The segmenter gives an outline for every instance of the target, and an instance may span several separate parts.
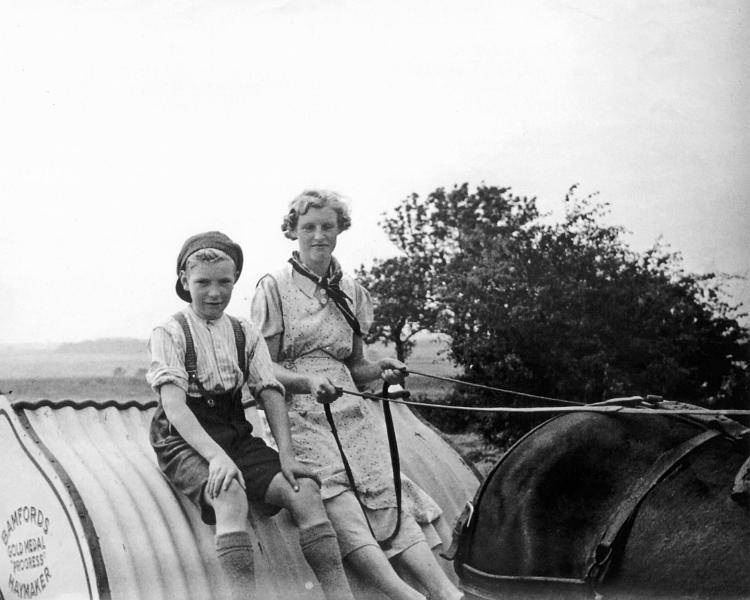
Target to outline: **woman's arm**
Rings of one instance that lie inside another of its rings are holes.
[[[293,394],[313,394],[319,402],[331,402],[340,396],[335,386],[327,377],[309,373],[298,373],[284,368],[281,364],[274,362],[273,367],[274,375],[287,391]],[[278,355],[281,334],[265,338],[271,357]]]
[[[185,392],[178,386],[167,382],[159,388],[162,406],[169,421],[187,443],[195,449],[209,464],[209,477],[206,490],[210,497],[215,497],[222,489],[227,490],[232,479],[236,478],[244,489],[245,483],[242,474],[223,449],[211,438],[187,405]]]
[[[266,275],[259,283],[252,301],[251,312],[254,322],[258,324],[263,335],[273,364],[273,375],[284,387],[286,391],[292,394],[313,394],[319,402],[331,402],[340,396],[332,382],[328,378],[313,374],[301,374],[284,368],[279,362],[281,339],[283,334],[281,302],[276,281],[272,275]]]
[[[284,387],[289,392],[293,394],[304,394],[311,393],[310,378],[307,374],[301,374],[285,369],[280,363],[273,361],[273,367],[274,375]],[[279,355],[279,349],[281,334],[266,337],[265,340],[271,357],[275,357]]]
[[[346,361],[346,364],[349,369],[353,379],[358,386],[363,386],[381,377],[390,384],[400,383],[403,381],[404,371],[407,367],[402,362],[392,358],[382,358],[376,361],[370,361],[365,357],[363,339],[354,333],[353,340],[352,353]]]

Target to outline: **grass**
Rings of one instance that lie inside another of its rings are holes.
[[[448,440],[454,447],[458,449],[462,457],[474,465],[483,477],[487,475],[491,469],[499,459],[503,455],[504,451],[485,441],[481,435],[475,432],[467,432],[463,433],[455,434],[442,433],[442,436]]]

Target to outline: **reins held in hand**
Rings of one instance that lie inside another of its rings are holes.
[[[324,411],[339,451],[349,484],[355,497],[361,508],[370,533],[384,551],[389,549],[400,529],[401,521],[402,497],[399,452],[389,402],[383,402],[383,409],[391,459],[396,499],[397,518],[393,532],[386,538],[382,540],[378,540],[370,523],[363,503],[358,492],[352,471],[340,440],[329,403],[324,404]],[[337,391],[376,400],[391,399],[409,397],[409,392],[404,390],[389,395],[388,388],[388,382],[383,382],[382,397],[371,394],[347,391],[337,387]]]

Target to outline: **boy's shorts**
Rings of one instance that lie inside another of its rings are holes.
[[[216,522],[215,510],[205,501],[204,491],[208,478],[208,462],[182,438],[178,436],[170,436],[161,446],[157,454],[159,465],[167,478],[177,490],[184,494],[200,508],[202,521],[213,526]],[[281,468],[278,453],[267,445],[263,440],[248,433],[236,439],[226,451],[242,473],[246,484],[246,493],[248,500],[257,506],[265,516],[270,516],[279,511],[280,507],[266,503],[264,499],[269,485]]]
[[[380,547],[369,529],[363,511],[352,491],[348,490],[324,501],[326,510],[337,535],[342,558],[362,547],[370,545]],[[415,544],[425,541],[432,547],[440,541],[427,540],[421,528],[410,513],[402,510],[400,528],[398,534],[391,542],[391,547],[383,552],[389,559],[399,554]],[[374,510],[367,509],[369,521],[376,535],[382,539],[387,537],[392,533],[396,522],[397,508],[386,508]]]

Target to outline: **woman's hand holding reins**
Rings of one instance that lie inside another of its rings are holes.
[[[332,381],[328,377],[315,375],[308,376],[309,392],[319,403],[326,404],[332,402],[342,395],[341,389],[336,387]]]
[[[409,373],[406,372],[406,365],[402,362],[394,358],[384,358],[377,361],[381,371],[380,377],[390,385],[403,384],[405,376]]]

